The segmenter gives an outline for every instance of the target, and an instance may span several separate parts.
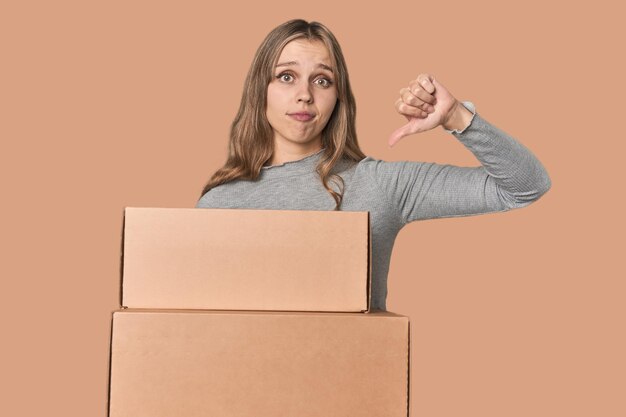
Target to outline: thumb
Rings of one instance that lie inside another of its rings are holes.
[[[413,133],[412,131],[411,133],[411,125],[408,123],[403,126],[395,130],[390,136],[388,140],[388,143],[390,147],[394,146],[400,139]]]

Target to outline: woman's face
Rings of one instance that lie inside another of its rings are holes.
[[[322,41],[310,41],[303,39],[297,39],[290,42],[283,48],[274,71],[272,81],[268,84],[266,114],[274,133],[274,145],[290,153],[307,153],[321,148],[321,132],[328,122],[337,101],[337,90],[329,53]]]

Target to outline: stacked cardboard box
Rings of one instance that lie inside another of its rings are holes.
[[[126,208],[124,220],[121,309],[113,313],[109,395],[109,417],[208,416],[405,416],[409,411],[409,318],[389,312],[369,311],[370,264],[371,250],[368,212]]]

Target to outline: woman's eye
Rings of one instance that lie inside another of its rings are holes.
[[[284,73],[277,75],[277,78],[284,82],[290,82],[293,78],[290,74]]]
[[[328,79],[324,78],[319,78],[321,79],[316,80],[316,83],[322,87],[326,88],[330,86],[332,83],[333,82]]]

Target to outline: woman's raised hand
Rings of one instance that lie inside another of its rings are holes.
[[[400,89],[400,97],[395,104],[396,110],[407,118],[408,123],[392,133],[388,141],[389,145],[392,146],[402,138],[409,135],[430,130],[438,126],[446,123],[450,118],[460,103],[450,94],[446,88],[435,79],[432,75],[426,74],[420,74],[415,80],[410,82],[408,87]]]

